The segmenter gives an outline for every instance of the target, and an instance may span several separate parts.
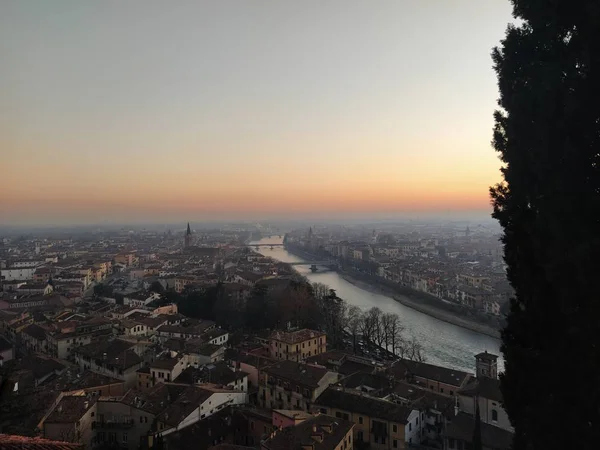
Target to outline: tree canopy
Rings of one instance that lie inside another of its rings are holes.
[[[493,58],[500,91],[499,110],[495,113],[494,146],[503,161],[503,182],[490,189],[494,215],[504,229],[503,238],[508,279],[516,291],[502,336],[502,349],[506,362],[501,384],[505,406],[515,430],[514,449],[597,448],[600,435],[599,383],[600,375],[600,304],[595,278],[599,272],[600,226],[600,3],[596,0],[512,0],[514,14],[520,24],[510,26],[500,47],[494,50]]]

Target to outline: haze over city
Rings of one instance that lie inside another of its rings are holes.
[[[0,191],[3,224],[123,222],[274,217],[380,215],[490,214],[488,187],[500,180],[500,162],[490,143],[497,89],[490,54],[511,20],[509,3],[503,0],[409,1],[361,2],[343,0],[332,2],[159,2],[4,2],[0,8],[0,56],[4,64],[0,77],[0,144],[5,188]]]

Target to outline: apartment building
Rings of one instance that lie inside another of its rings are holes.
[[[308,329],[303,329],[290,332],[276,331],[271,334],[268,340],[270,357],[281,360],[289,360],[299,362],[304,360],[309,357],[321,354],[326,351],[326,333]]]

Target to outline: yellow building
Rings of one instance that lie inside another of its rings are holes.
[[[405,428],[413,411],[402,405],[378,398],[368,396],[356,391],[343,390],[339,388],[329,388],[316,399],[313,408],[313,412],[317,412],[345,420],[354,421],[354,440],[355,446],[366,445],[370,448],[378,450],[389,449],[404,449],[409,447],[406,436],[411,434],[412,428],[408,434]],[[416,439],[411,443],[417,443]]]
[[[322,332],[306,329],[303,329],[291,332],[283,332],[279,331],[273,332],[269,338],[269,353],[272,358],[283,360],[290,360],[298,362],[312,356],[318,355],[326,351],[326,334]]]

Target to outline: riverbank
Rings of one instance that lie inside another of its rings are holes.
[[[442,321],[483,334],[490,337],[500,339],[500,331],[495,329],[490,326],[469,320],[447,311],[428,305],[419,302],[402,295],[392,292],[392,290],[373,285],[357,279],[345,273],[340,273],[341,277],[348,282],[361,289],[374,293],[388,296],[405,306]]]
[[[406,295],[388,286],[368,280],[359,279],[346,271],[338,270],[338,274],[345,280],[357,287],[364,290],[378,294],[382,294],[392,298],[403,305],[421,313],[445,322],[473,331],[477,332],[496,339],[500,339],[500,332],[498,328],[463,316],[449,308],[444,308],[445,305],[436,305],[441,300],[437,299],[424,298],[427,294],[416,291]],[[298,249],[286,247],[287,251],[308,261],[314,261],[316,257]]]

